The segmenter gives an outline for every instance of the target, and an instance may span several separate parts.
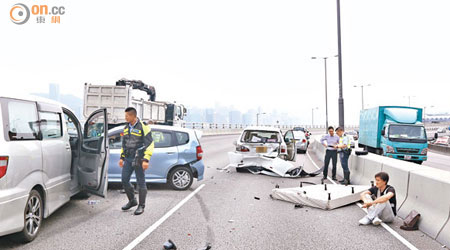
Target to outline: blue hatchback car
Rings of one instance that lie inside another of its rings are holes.
[[[149,168],[145,171],[146,183],[169,183],[174,190],[186,190],[192,185],[194,177],[199,181],[203,179],[204,171],[204,164],[202,159],[203,153],[200,143],[201,132],[190,129],[170,126],[154,125],[150,125],[151,129],[151,133],[154,143],[154,150],[150,161]],[[108,131],[110,152],[109,162],[108,177],[108,182],[121,182],[121,174],[122,170],[118,165],[122,143],[121,133],[123,132],[123,125],[112,129]],[[136,183],[136,178],[134,172],[130,180]]]

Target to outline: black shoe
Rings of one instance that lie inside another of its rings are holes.
[[[344,179],[344,180],[339,181],[340,184],[345,185],[350,185],[350,182],[348,180]]]
[[[144,211],[145,205],[139,205],[137,209],[135,210],[134,215],[139,215],[143,213]]]
[[[333,182],[334,181],[337,181],[337,178],[336,177],[332,177]]]
[[[138,205],[137,200],[135,199],[132,200],[127,203],[127,204],[122,207],[123,212],[124,211],[128,210],[133,207]]]

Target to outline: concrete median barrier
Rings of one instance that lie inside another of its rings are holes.
[[[437,239],[444,227],[448,221],[450,212],[450,172],[423,166],[423,169],[411,171],[407,198],[399,212],[403,216],[407,215],[413,209],[417,211],[421,214],[421,218],[419,222],[419,229],[427,234],[432,238]],[[450,239],[450,235],[442,235],[440,239]]]
[[[441,153],[446,155],[450,155],[450,148],[449,146],[445,146],[429,144],[428,146],[430,151],[433,151]]]
[[[398,211],[402,206],[407,198],[410,176],[410,172],[415,170],[419,170],[424,167],[408,162],[402,161],[395,159],[384,157],[382,167],[382,171],[388,173],[390,178],[389,179],[389,185],[395,187],[396,192],[397,206]],[[407,214],[399,214],[400,218],[405,218]]]
[[[370,185],[370,181],[374,180],[374,175],[381,171],[387,172],[390,177],[389,184],[396,188],[398,214],[400,218],[405,218],[411,210],[416,210],[421,214],[421,218],[419,222],[419,229],[442,244],[450,245],[450,172],[419,165],[413,163],[385,157],[373,154],[358,156],[352,154],[349,160],[349,166],[351,173],[351,184]],[[324,148],[320,147],[320,143],[316,142],[315,147],[311,147],[311,151],[315,151],[316,156],[323,160]]]
[[[364,162],[363,173],[361,178],[358,184],[363,185],[371,185],[371,181],[374,181],[374,175],[382,171],[382,167],[383,157],[373,154],[369,154],[364,156],[360,156],[358,157],[364,158]]]
[[[439,234],[437,238],[437,241],[447,246],[450,246],[450,213],[449,216],[449,220],[447,220],[446,224],[442,230]],[[450,203],[449,205],[449,211],[450,209]]]
[[[350,156],[349,161],[350,176],[350,180],[352,184],[360,184],[363,176],[363,172],[365,163],[365,157],[363,156],[357,156],[353,154],[353,155]]]

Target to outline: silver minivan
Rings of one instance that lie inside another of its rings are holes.
[[[98,109],[90,115],[83,128],[72,111],[66,106],[60,103],[40,97],[13,97],[0,95],[0,123],[3,129],[0,133],[0,236],[15,233],[24,242],[32,241],[37,235],[44,219],[70,200],[71,197],[81,192],[90,193],[105,197],[107,189],[107,169],[109,155],[108,151],[107,116],[106,109]]]

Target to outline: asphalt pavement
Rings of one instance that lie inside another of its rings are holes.
[[[427,161],[423,162],[423,165],[447,171],[450,171],[450,155],[446,155],[442,153],[431,151],[428,152],[428,157]]]
[[[238,135],[205,137],[201,140],[204,151],[204,160],[206,167],[205,179],[200,182],[195,181],[190,190],[184,191],[174,191],[167,185],[150,184],[145,214],[135,217],[131,211],[123,212],[119,209],[126,201],[125,195],[121,193],[118,185],[109,188],[107,200],[93,196],[88,199],[74,199],[45,220],[39,236],[34,242],[24,245],[14,243],[11,236],[0,237],[0,249],[123,249],[161,218],[167,218],[139,243],[134,249],[162,249],[163,243],[170,239],[177,245],[178,249],[199,249],[209,243],[213,249],[401,249],[407,249],[401,242],[382,227],[368,226],[358,226],[358,222],[365,214],[358,206],[352,205],[329,211],[306,207],[297,209],[290,203],[273,200],[268,196],[277,183],[282,188],[298,186],[300,181],[320,183],[321,176],[298,179],[279,178],[247,173],[238,173],[232,168],[224,170],[228,163],[227,152],[235,150],[232,143]],[[391,226],[419,249],[442,249],[441,245],[419,231],[407,232],[399,230],[400,219]],[[299,153],[296,164],[303,165],[307,171],[315,171],[316,168],[307,155]],[[167,213],[202,184],[206,184],[196,195],[168,217]],[[320,166],[322,162],[311,155],[316,165]],[[98,200],[97,204],[89,205],[87,200]]]

